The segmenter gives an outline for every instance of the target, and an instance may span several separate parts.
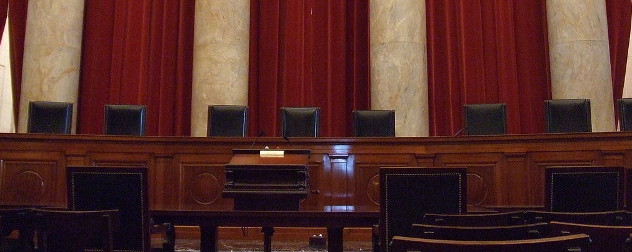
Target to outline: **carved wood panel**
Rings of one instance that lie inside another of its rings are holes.
[[[417,166],[415,155],[411,154],[379,154],[359,154],[353,156],[353,163],[354,167],[353,172],[355,176],[355,184],[356,184],[354,193],[355,197],[355,205],[360,206],[373,208],[377,211],[379,211],[380,194],[379,175],[379,169],[382,167],[412,167]]]
[[[0,201],[4,204],[32,205],[53,206],[65,206],[65,184],[65,164],[62,152],[0,152]]]
[[[229,210],[233,208],[233,200],[228,198],[223,198],[221,194],[223,190],[225,181],[225,166],[230,160],[233,154],[195,155],[177,155],[174,159],[179,172],[178,177],[173,177],[180,182],[179,195],[180,209],[222,209]]]
[[[497,179],[501,170],[500,168],[504,162],[501,154],[497,153],[470,153],[466,155],[450,154],[443,154],[437,155],[436,162],[436,167],[463,167],[467,168],[467,200],[469,205],[497,205],[505,191],[504,186],[501,180]]]

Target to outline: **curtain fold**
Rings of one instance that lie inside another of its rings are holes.
[[[618,107],[617,102],[618,99],[622,98],[628,53],[631,23],[632,4],[630,0],[606,0],[606,6],[608,25],[608,29],[611,69],[612,74],[613,92],[615,107]],[[619,110],[615,108],[615,112],[617,119]]]
[[[8,13],[6,9],[0,10],[3,13],[7,13],[7,15],[0,17],[4,23],[7,16],[9,20],[9,31],[11,71],[12,83],[13,104],[14,116],[15,119],[14,124],[16,129],[18,128],[17,123],[17,118],[19,118],[19,112],[21,91],[24,45],[26,26],[26,22],[28,7],[28,0],[0,0],[2,4],[1,8],[8,8]],[[2,29],[5,27],[3,22],[2,24]]]
[[[77,132],[81,134],[103,134],[104,106],[108,104],[135,104],[147,106],[147,135],[168,136],[183,136],[190,135],[190,119],[192,67],[194,0],[117,0],[113,1],[87,1],[85,5],[84,24],[84,35],[82,59],[78,126]]]
[[[251,0],[251,18],[249,79],[250,135],[257,135],[262,131],[267,136],[280,136],[279,113],[280,107],[316,106],[321,108],[320,135],[327,137],[351,136],[351,111],[357,109],[369,109],[370,104],[368,48],[368,1],[341,0],[300,0],[294,1],[272,0]]]
[[[428,0],[426,4],[427,20],[430,128],[430,136],[445,136],[452,135],[461,130],[463,117],[462,106],[466,104],[487,103],[507,103],[508,133],[541,133],[544,129],[544,100],[549,99],[551,95],[547,36],[545,0],[523,1],[504,1],[462,0],[452,1]]]

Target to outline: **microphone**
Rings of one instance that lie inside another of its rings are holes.
[[[284,138],[291,146],[292,144],[292,148],[297,149],[299,149],[294,145],[295,144],[291,142],[287,136],[283,136],[283,140]]]
[[[266,133],[264,131],[260,131],[258,135],[256,137],[252,143],[249,147],[250,148],[252,148],[261,136],[262,136]]]
[[[463,131],[467,129],[467,127],[464,127],[460,129],[452,136],[460,136]]]

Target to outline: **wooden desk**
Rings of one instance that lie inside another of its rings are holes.
[[[248,226],[263,227],[264,237],[264,251],[271,251],[271,240],[274,227],[327,227],[328,251],[333,252],[343,252],[343,228],[348,227],[370,227],[378,223],[380,212],[360,210],[350,206],[329,206],[319,211],[313,210],[289,211],[199,211],[191,210],[187,211],[169,210],[152,210],[150,214],[155,223],[169,223],[175,225],[199,226],[201,231],[200,251],[216,251],[217,243],[217,228],[221,226],[238,227]]]
[[[301,207],[316,209],[329,205],[349,205],[379,211],[379,182],[378,173],[380,167],[466,167],[468,172],[468,204],[475,206],[539,207],[545,205],[544,176],[545,167],[560,165],[595,165],[632,167],[632,132],[608,132],[603,133],[545,134],[523,135],[436,137],[358,138],[292,138],[291,144],[281,138],[261,137],[252,148],[270,147],[283,149],[292,148],[309,149],[311,153],[308,161],[309,185],[308,195],[301,203]],[[91,165],[108,166],[146,166],[148,170],[150,209],[209,210],[233,210],[233,200],[221,197],[225,180],[224,167],[233,156],[232,149],[249,148],[255,138],[115,136],[23,134],[0,134],[0,204],[37,205],[66,207],[66,167]]]

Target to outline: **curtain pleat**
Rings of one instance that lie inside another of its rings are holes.
[[[328,137],[350,136],[352,131],[351,114],[354,109],[369,109],[370,105],[368,51],[368,1],[310,0],[284,1],[278,0],[251,0],[250,60],[249,80],[250,134],[256,135],[263,131],[266,136],[280,136],[279,113],[280,107],[288,107],[313,106],[321,108],[320,135]]]
[[[466,104],[487,103],[507,103],[508,133],[538,133],[544,130],[543,101],[550,97],[550,81],[548,63],[548,53],[545,0],[523,1],[504,1],[462,0],[452,1],[428,0],[426,4],[427,20],[430,135],[439,136],[450,136],[461,130],[463,117],[462,106]]]
[[[613,96],[615,103],[615,108],[618,99],[622,98],[625,79],[625,76],[628,53],[631,23],[632,5],[630,0],[606,0],[607,15],[608,23],[608,30],[611,68],[613,87]],[[615,113],[618,119],[618,109],[615,109]]]
[[[13,105],[15,122],[14,123],[17,130],[17,118],[19,118],[19,112],[21,91],[22,75],[24,44],[26,27],[26,23],[28,7],[28,0],[0,0],[2,4],[0,8],[4,8],[1,13],[8,13],[2,17],[2,30],[4,27],[4,20],[8,15],[9,23],[9,30],[10,34],[9,38],[10,44],[10,54],[12,83]]]
[[[86,1],[84,19],[84,38],[81,71],[80,98],[78,124],[78,134],[103,134],[104,106],[108,104],[135,104],[147,106],[147,135],[166,136],[183,136],[190,135],[190,115],[191,97],[194,0],[166,0],[162,1],[152,0],[117,0],[113,1]]]

